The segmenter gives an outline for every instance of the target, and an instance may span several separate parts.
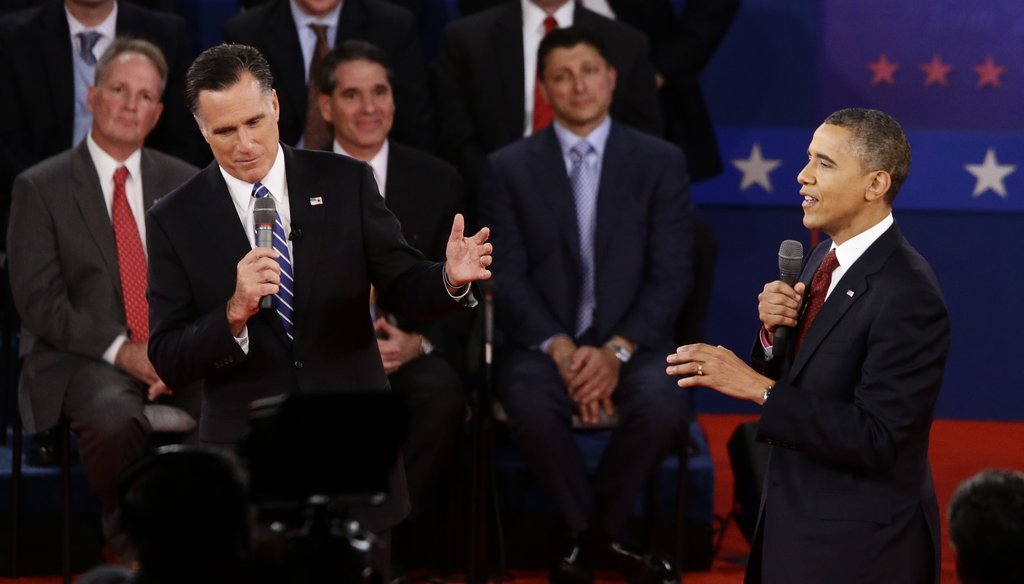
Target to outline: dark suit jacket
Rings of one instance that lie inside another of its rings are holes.
[[[459,168],[473,189],[486,155],[521,138],[525,127],[525,96],[521,5],[515,0],[451,23],[443,33],[438,67],[437,112],[439,123],[439,152]],[[593,30],[605,43],[609,59],[618,74],[611,112],[613,119],[658,135],[662,132],[653,68],[649,60],[649,46],[642,33],[577,5],[573,25]]]
[[[677,16],[668,0],[653,1],[609,0],[618,20],[635,27],[646,34],[651,44],[651,53],[655,68],[664,78],[665,83],[659,92],[664,120],[666,138],[682,147],[687,157],[690,176],[696,182],[722,173],[722,164],[712,122],[700,87],[699,77],[729,29],[739,8],[740,0],[686,0],[682,16]]]
[[[72,44],[63,1],[53,0],[37,7],[13,14],[0,23],[0,115],[0,194],[3,212],[7,209],[9,188],[16,175],[33,164],[73,147],[74,95]],[[149,40],[161,48],[169,65],[168,83],[163,95],[165,109],[159,123],[147,140],[147,145],[196,164],[202,164],[209,160],[208,149],[204,147],[195,123],[185,107],[183,93],[185,71],[191,61],[184,20],[176,15],[146,10],[124,2],[118,4],[116,30],[118,35],[129,35]]]
[[[636,343],[643,350],[672,348],[674,321],[692,285],[692,215],[683,154],[677,147],[621,124],[613,123],[604,155],[598,197],[595,251],[596,337],[604,340],[617,333]],[[491,227],[494,246],[494,275],[497,288],[496,317],[506,341],[522,348],[534,347],[555,334],[574,336],[580,279],[580,254],[575,205],[562,153],[554,130],[550,128],[493,153],[484,169],[481,181],[481,209],[483,221]]]
[[[230,444],[238,441],[246,425],[247,403],[259,398],[284,393],[316,393],[363,390],[389,390],[368,312],[370,283],[376,285],[383,308],[397,314],[426,316],[450,313],[459,307],[443,287],[442,264],[427,261],[401,237],[398,222],[386,208],[366,164],[331,153],[292,149],[282,144],[289,192],[295,281],[294,341],[288,341],[276,312],[264,310],[247,321],[248,353],[243,353],[230,332],[225,314],[226,304],[235,287],[236,264],[251,248],[216,162],[159,203],[149,213],[150,356],[158,373],[170,384],[203,379],[204,396],[200,435],[202,442]],[[395,475],[389,501],[362,519],[370,530],[380,530],[398,523],[409,510],[403,479]]]
[[[19,175],[14,185],[8,245],[12,291],[23,322],[20,350],[23,358],[20,387],[23,421],[30,432],[42,431],[58,422],[66,386],[79,368],[86,363],[102,360],[102,355],[118,335],[126,332],[123,300],[114,233],[96,170],[84,140],[79,146],[37,164]],[[145,207],[192,177],[198,169],[154,150],[143,149],[141,163]]]
[[[893,225],[843,275],[811,326],[798,353],[786,364],[755,360],[755,365],[778,380],[761,416],[758,438],[772,445],[755,544],[762,545],[763,574],[748,574],[748,582],[920,582],[931,574],[938,583],[940,543],[938,511],[928,458],[929,433],[949,346],[949,324],[945,303],[930,267]],[[828,240],[816,248],[804,267],[800,280],[809,283],[832,243]]]
[[[417,26],[414,16],[404,9],[379,0],[345,0],[339,15],[336,43],[354,39],[368,41],[378,46],[388,55],[394,75],[393,85],[396,108],[395,121],[392,136],[401,142],[421,148],[429,148],[432,143],[431,108],[428,81],[417,37]],[[224,37],[227,42],[242,43],[256,47],[267,59],[275,78],[274,86],[279,95],[281,114],[279,123],[281,140],[290,145],[296,144],[303,134],[307,107],[308,91],[304,76],[305,67],[296,26],[287,0],[277,0],[241,13],[231,18],[225,26]],[[325,145],[315,144],[305,147],[320,148]]]
[[[456,213],[462,212],[463,194],[463,182],[456,169],[447,163],[433,156],[391,141],[389,146],[388,171],[385,202],[388,208],[400,220],[402,233],[407,242],[433,261],[443,261],[453,219]],[[464,366],[463,344],[468,314],[462,314],[437,321],[423,322],[401,319],[399,323],[401,329],[421,333],[458,368]]]

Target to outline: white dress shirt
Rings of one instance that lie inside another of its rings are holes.
[[[520,0],[522,8],[523,24],[524,92],[524,137],[532,134],[534,106],[534,99],[537,69],[536,62],[539,45],[545,34],[544,20],[548,17],[547,13],[529,0]],[[552,15],[557,22],[559,28],[566,28],[573,25],[574,19],[575,1],[568,1]]]
[[[386,187],[388,166],[389,146],[389,141],[385,140],[382,146],[368,163],[372,169],[374,178],[377,184],[378,190],[382,197],[386,197]],[[333,152],[355,159],[358,159],[347,152],[335,138],[333,145]]]

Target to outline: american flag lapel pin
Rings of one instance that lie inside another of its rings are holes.
[[[311,206],[315,206],[322,205],[323,203],[323,198],[320,196],[314,196],[316,197],[311,197],[309,198],[309,202]]]

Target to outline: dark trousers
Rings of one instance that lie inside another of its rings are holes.
[[[681,390],[665,372],[665,357],[672,349],[661,352],[639,352],[621,368],[619,384],[612,396],[619,418],[619,425],[613,430],[593,476],[588,478],[583,457],[576,444],[571,424],[571,416],[578,411],[578,405],[571,399],[551,357],[538,350],[506,349],[498,360],[496,390],[508,416],[509,430],[524,451],[532,472],[555,500],[570,531],[577,534],[589,528],[611,539],[620,539],[632,509],[650,478],[681,435],[686,432],[691,416],[688,391]]]

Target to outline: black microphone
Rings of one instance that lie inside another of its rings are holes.
[[[269,196],[256,199],[253,215],[256,232],[256,247],[273,249],[273,230],[276,219],[276,204],[273,198]],[[270,308],[272,304],[272,297],[268,295],[261,298],[259,307],[262,309]]]
[[[797,283],[803,260],[803,246],[801,242],[794,240],[786,240],[781,243],[778,254],[779,280],[792,287]],[[782,356],[785,350],[786,343],[791,327],[775,327],[773,339],[773,356]]]

